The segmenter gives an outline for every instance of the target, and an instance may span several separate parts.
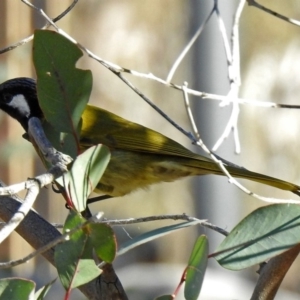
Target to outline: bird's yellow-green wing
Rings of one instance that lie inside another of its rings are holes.
[[[80,141],[81,145],[86,148],[96,144],[104,144],[113,149],[118,149],[126,151],[137,152],[147,154],[155,154],[161,156],[156,160],[172,160],[177,162],[182,165],[197,169],[197,175],[206,174],[211,174],[224,175],[217,164],[210,159],[204,156],[196,154],[192,152],[173,140],[155,131],[138,124],[131,122],[103,109],[88,105],[82,116],[82,127]],[[300,196],[300,186],[275,178],[261,174],[252,172],[244,168],[226,161],[224,161],[227,169],[232,176],[246,179],[258,182],[292,192]]]
[[[88,105],[82,116],[81,144],[91,145],[101,143],[102,143],[113,149],[122,149],[124,150],[158,154],[180,156],[190,158],[195,158],[198,156],[178,143],[167,137],[155,131],[138,124],[131,122],[103,109],[89,105]]]

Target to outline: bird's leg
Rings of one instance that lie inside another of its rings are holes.
[[[104,200],[108,199],[113,198],[113,196],[107,195],[100,195],[102,196],[98,196],[91,198],[90,197],[87,201],[87,204],[89,204]]]
[[[52,188],[53,192],[57,193],[58,194],[62,194],[65,190],[64,188],[60,186],[56,183],[52,183]]]

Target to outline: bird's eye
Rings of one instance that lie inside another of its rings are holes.
[[[12,94],[8,93],[6,93],[3,95],[3,99],[5,103],[9,103],[12,99]]]

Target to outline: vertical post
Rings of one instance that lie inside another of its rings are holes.
[[[194,81],[189,84],[194,88],[204,92],[226,95],[229,90],[228,67],[221,35],[216,14],[214,14],[210,20],[194,46],[192,58],[192,71]],[[200,218],[208,218],[210,222],[222,227],[230,229],[238,222],[240,203],[239,195],[236,188],[229,184],[225,178],[214,176],[205,176],[195,179],[195,206],[197,210],[196,215]],[[228,120],[231,110],[231,106],[223,108],[219,108],[219,102],[211,100],[202,100],[198,98],[194,98],[193,105],[193,109],[201,137],[206,145],[211,149],[223,131]],[[203,21],[209,14],[213,7],[213,1],[190,1],[192,19],[191,26],[191,36],[195,33]],[[219,6],[222,18],[225,24],[227,30],[227,34],[230,38],[233,18],[235,10],[235,3],[219,1]],[[220,148],[217,154],[226,159],[238,163],[237,158],[234,154],[234,145],[232,135]],[[224,238],[213,234],[210,238],[212,249]]]

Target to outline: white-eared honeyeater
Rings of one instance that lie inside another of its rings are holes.
[[[112,196],[122,196],[140,188],[144,188],[152,184],[163,182],[170,182],[188,176],[213,174],[224,175],[216,163],[209,158],[192,152],[173,140],[155,131],[143,126],[129,121],[98,107],[87,105],[82,117],[82,126],[80,134],[80,144],[82,152],[93,145],[102,144],[108,146],[111,152],[111,159],[106,170],[95,191]],[[0,86],[0,108],[18,121],[27,132],[28,126],[28,120],[32,117],[43,119],[43,114],[40,108],[36,91],[36,81],[30,78],[16,78],[3,82]],[[300,195],[300,186],[278,179],[253,172],[224,160],[224,165],[232,176],[247,179],[288,191]]]

